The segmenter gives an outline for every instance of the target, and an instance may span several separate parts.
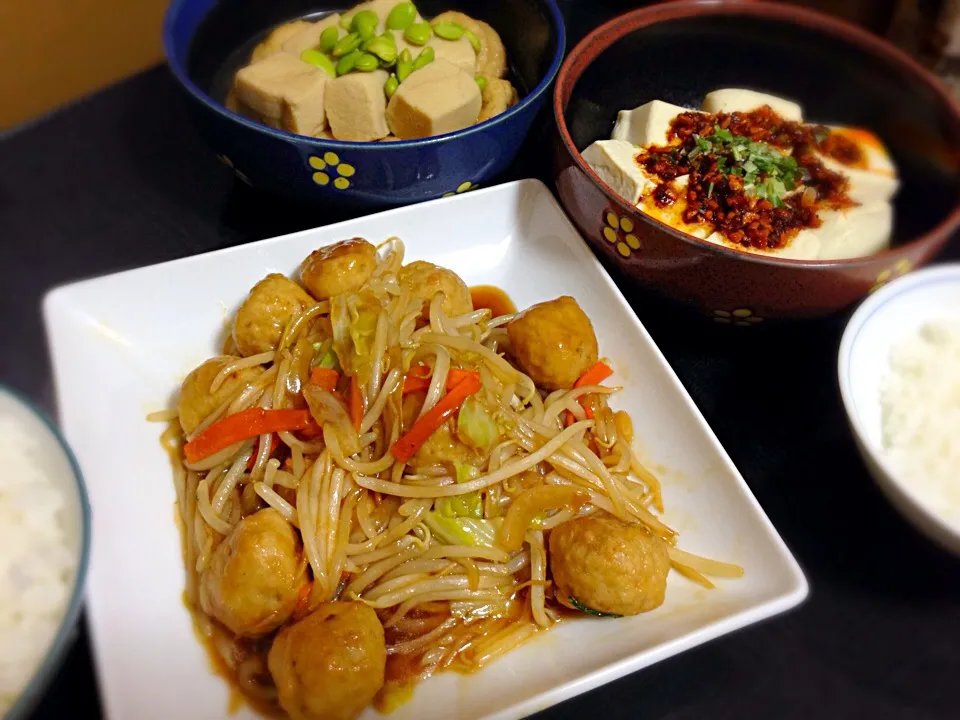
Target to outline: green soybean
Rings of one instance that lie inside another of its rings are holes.
[[[384,91],[388,99],[393,96],[399,86],[400,82],[396,75],[392,73],[387,79],[384,84]]]
[[[486,88],[487,84],[487,79],[482,75],[476,75],[475,80],[481,91],[481,92]]]
[[[425,45],[428,41],[432,32],[431,26],[427,22],[413,23],[404,30],[404,38],[412,44],[420,46]]]
[[[396,74],[401,84],[409,75],[413,69],[413,59],[409,49],[405,48],[399,55],[396,65]]]
[[[416,8],[412,2],[400,2],[392,8],[386,19],[386,27],[391,30],[404,30],[414,22],[417,12]]]
[[[435,50],[431,47],[427,46],[419,53],[413,64],[413,70],[419,70],[435,60]]]
[[[357,57],[354,63],[354,69],[363,72],[371,72],[375,70],[379,67],[379,61],[377,57],[369,53],[361,52]]]
[[[350,31],[351,26],[352,22],[352,16],[348,16],[344,14],[340,17],[339,24],[344,30]]]
[[[365,43],[364,47],[365,51],[377,57],[385,66],[390,66],[396,62],[398,54],[398,50],[392,35],[382,35],[374,38]]]
[[[338,58],[346,55],[358,49],[362,41],[360,37],[357,33],[350,33],[338,40],[332,52],[333,56]]]
[[[302,52],[300,56],[301,60],[321,69],[329,75],[333,77],[337,77],[336,67],[330,58],[323,53],[315,49],[307,49]]]
[[[433,32],[439,37],[446,40],[455,41],[464,36],[464,28],[458,24],[453,22],[439,22],[432,26]]]
[[[358,12],[353,16],[351,24],[351,30],[356,33],[364,40],[370,39],[376,34],[376,30],[379,23],[379,19],[376,13],[371,10],[363,10]]]
[[[338,76],[346,75],[354,70],[356,65],[357,60],[363,53],[358,50],[354,50],[340,58],[336,66],[336,71]]]
[[[332,52],[339,38],[339,29],[335,26],[329,26],[323,30],[320,36],[320,48],[323,52],[328,53]]]
[[[464,28],[463,31],[463,36],[467,38],[476,53],[480,53],[481,49],[481,42],[477,35],[468,29]]]

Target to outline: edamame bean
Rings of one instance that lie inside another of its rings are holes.
[[[425,22],[421,22],[412,24],[404,30],[404,38],[412,44],[420,46],[425,45],[428,41],[432,32],[431,26]]]
[[[455,41],[464,36],[464,28],[458,24],[453,22],[439,22],[432,26],[433,32],[439,37],[446,40]]]
[[[328,53],[332,52],[339,38],[339,29],[335,26],[330,26],[323,30],[320,36],[320,48],[323,52]]]
[[[362,41],[360,37],[357,33],[349,33],[339,40],[336,44],[332,52],[332,56],[339,58],[344,56],[358,49]]]
[[[307,49],[302,52],[300,56],[301,60],[321,69],[329,75],[333,77],[337,77],[336,67],[330,58],[323,53],[315,49]]]
[[[386,19],[386,27],[391,30],[404,30],[414,22],[417,12],[416,8],[412,2],[400,2],[392,8]]]
[[[482,93],[482,91],[486,88],[487,84],[487,80],[484,76],[480,75],[476,75],[475,80]]]
[[[340,17],[339,24],[341,27],[349,32],[352,24],[352,16],[348,16],[344,14]]]
[[[356,65],[357,58],[364,54],[358,50],[354,50],[340,58],[336,66],[336,71],[338,76],[346,75],[354,70]]]
[[[396,74],[401,84],[409,75],[413,69],[413,59],[409,49],[406,48],[399,54],[396,66]]]
[[[361,52],[357,57],[354,63],[354,69],[363,72],[371,72],[379,67],[379,61],[377,57],[369,53]]]
[[[396,75],[392,73],[387,79],[384,84],[384,90],[388,100],[395,93],[400,83],[400,82]]]
[[[415,71],[421,69],[435,60],[435,50],[431,47],[427,46],[419,53],[413,64],[413,70]]]
[[[364,50],[369,53],[376,56],[381,62],[387,66],[393,65],[397,61],[398,51],[392,35],[382,35],[373,38],[365,43]]]
[[[379,19],[376,13],[371,10],[363,10],[354,14],[351,25],[351,31],[356,33],[364,40],[370,39],[376,34],[376,30],[379,23]]]
[[[468,40],[476,53],[480,53],[481,49],[481,42],[477,35],[470,30],[463,27],[463,34]]]

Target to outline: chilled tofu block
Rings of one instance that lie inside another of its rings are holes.
[[[893,226],[893,209],[891,204],[884,202],[871,205],[865,205],[837,211],[820,211],[822,222],[820,227],[812,230],[822,240],[818,259],[826,260],[864,256],[878,252],[889,247]]]
[[[611,137],[614,140],[625,141],[639,146],[658,145],[662,146],[668,144],[668,135],[672,120],[678,115],[692,110],[661,101],[655,100],[630,110],[620,111]]]
[[[802,122],[802,111],[800,105],[791,101],[768,94],[746,89],[719,89],[705,95],[702,105],[702,110],[712,114],[716,113],[748,112],[767,105],[777,114],[786,120]]]
[[[302,87],[309,84],[318,76],[326,77],[323,71],[286,53],[278,53],[240,69],[235,75],[235,86],[238,101],[253,110],[265,119],[279,121],[283,114],[286,93],[290,92],[299,97]]]
[[[596,141],[582,152],[582,157],[604,182],[631,204],[636,205],[644,192],[652,189],[656,186],[648,179],[635,159],[638,149],[631,142],[615,139]]]
[[[850,198],[861,205],[867,206],[890,201],[899,188],[899,182],[896,177],[889,174],[885,171],[877,171],[852,168],[828,157],[820,155],[819,159],[827,169],[846,175],[849,179],[849,188],[847,193]]]
[[[462,69],[472,77],[477,74],[477,55],[469,41],[465,36],[453,41],[433,37],[428,44],[435,50],[435,58],[444,60]]]
[[[338,25],[340,18],[340,13],[333,13],[303,28],[284,41],[282,45],[282,51],[298,58],[304,50],[317,48],[319,46],[320,36],[323,30],[329,27]]]
[[[386,111],[387,124],[394,135],[399,138],[414,138],[440,134],[468,126],[476,122],[482,105],[481,92],[473,76],[450,62],[438,59],[423,68],[412,73],[398,88],[391,98]]]
[[[328,82],[325,88],[325,110],[328,125],[335,138],[340,140],[361,141],[379,140],[391,133],[385,120],[386,102],[383,86],[388,76],[385,70],[376,70],[372,72],[356,72],[341,76]]]
[[[861,128],[837,126],[827,126],[832,133],[840,135],[856,144],[863,154],[865,162],[865,170],[895,177],[897,173],[896,167],[883,142],[871,131]]]
[[[325,72],[318,70],[315,74],[299,76],[289,84],[284,96],[284,104],[281,119],[281,126],[287,131],[310,136],[317,136],[327,127],[325,108],[325,86],[331,79]]]

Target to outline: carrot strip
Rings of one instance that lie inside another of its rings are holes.
[[[349,399],[349,413],[351,421],[355,428],[359,430],[362,420],[363,414],[363,399],[356,376],[350,376]]]
[[[482,384],[478,373],[466,376],[449,391],[402,436],[391,446],[391,452],[398,461],[406,462],[435,431],[449,418],[458,411],[464,400],[478,391]]]
[[[431,380],[430,370],[428,366],[423,364],[419,364],[408,372],[404,379],[402,394],[419,391],[426,391],[429,387]],[[479,376],[478,371],[455,368],[451,368],[448,372],[446,382],[446,390],[449,391],[462,380],[469,376]]]
[[[317,426],[308,410],[282,409],[268,409],[253,407],[230,415],[212,424],[184,446],[184,454],[187,462],[196,462],[233,444],[249,438],[269,433],[302,430]]]
[[[601,383],[613,374],[612,368],[601,360],[599,360],[579,377],[572,386],[576,388],[588,385],[596,385]],[[587,418],[593,418],[593,411],[588,402],[586,397],[582,397],[579,401],[585,412]],[[569,426],[573,421],[573,415],[568,410],[565,414],[565,425]]]
[[[310,372],[310,382],[319,386],[331,392],[335,390],[339,377],[339,373],[335,370],[318,366],[314,366]]]

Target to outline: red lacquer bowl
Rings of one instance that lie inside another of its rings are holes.
[[[927,262],[960,227],[960,107],[932,75],[895,46],[853,25],[805,9],[750,0],[681,0],[639,9],[612,20],[586,37],[569,55],[559,73],[554,93],[554,112],[557,125],[556,182],[561,201],[579,229],[597,251],[632,280],[694,306],[720,321],[745,327],[770,319],[820,316],[844,308],[891,279]],[[810,121],[871,128],[885,141],[899,170],[901,188],[895,200],[894,242],[890,250],[866,257],[832,261],[785,260],[759,256],[696,239],[647,216],[619,196],[588,167],[578,152],[595,140],[609,137],[618,111],[656,99],[696,108],[705,93],[721,87],[749,87],[798,100]]]

